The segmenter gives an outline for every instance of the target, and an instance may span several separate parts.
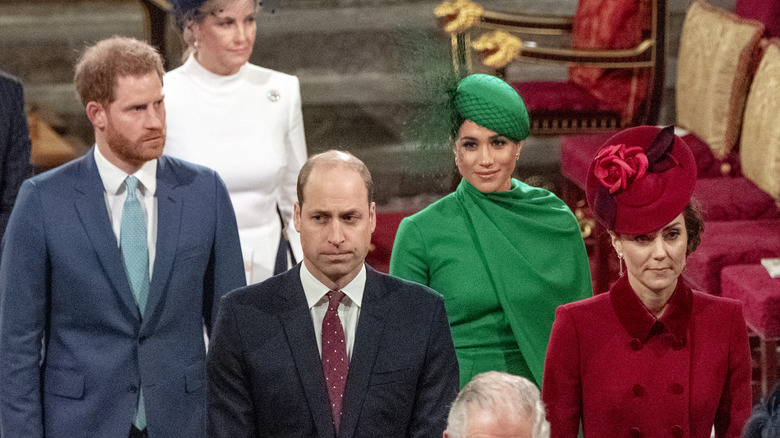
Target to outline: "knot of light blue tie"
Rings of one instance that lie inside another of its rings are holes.
[[[138,182],[137,178],[133,176],[128,176],[125,181],[127,195],[123,207],[120,230],[120,247],[129,283],[140,312],[143,317],[148,297],[150,281],[149,272],[149,258],[146,223],[143,211],[136,193]],[[140,430],[146,429],[146,416],[142,390],[139,394],[139,398],[133,424]]]

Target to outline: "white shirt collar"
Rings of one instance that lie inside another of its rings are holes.
[[[122,170],[110,162],[102,155],[98,147],[94,146],[94,155],[98,171],[107,194],[118,195],[124,188],[124,182],[128,175]],[[144,193],[154,195],[156,191],[157,158],[144,163],[140,169],[134,174],[143,187]]]
[[[309,309],[310,309],[321,302],[330,289],[314,277],[306,267],[305,262],[301,262],[300,276]],[[366,273],[365,264],[363,264],[360,271],[354,279],[341,290],[346,296],[350,300],[361,308],[366,281]]]

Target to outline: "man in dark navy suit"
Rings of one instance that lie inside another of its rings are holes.
[[[30,176],[31,170],[30,161],[31,145],[24,107],[23,89],[18,79],[0,70],[0,240],[3,235],[19,189],[24,179]]]
[[[445,429],[447,412],[458,391],[458,366],[441,296],[426,287],[378,273],[364,263],[376,221],[371,176],[363,163],[348,153],[331,151],[309,158],[298,176],[298,199],[294,211],[294,223],[301,236],[304,260],[288,272],[228,294],[222,301],[210,347],[208,365],[207,424],[209,437],[440,437]]]
[[[0,433],[5,437],[143,437],[160,438],[205,436],[206,354],[203,326],[209,327],[221,295],[246,283],[238,234],[230,199],[222,181],[214,171],[161,155],[165,139],[165,110],[162,90],[163,62],[154,48],[136,39],[113,37],[87,49],[76,66],[75,83],[95,132],[95,146],[84,157],[24,181],[8,224],[0,267]]]

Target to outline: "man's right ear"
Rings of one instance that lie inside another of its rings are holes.
[[[299,202],[295,202],[294,207],[293,221],[296,231],[300,232],[300,227],[299,225],[301,213]]]
[[[98,129],[104,129],[106,124],[106,113],[103,105],[95,101],[91,101],[86,104],[86,112],[89,119],[93,126]]]

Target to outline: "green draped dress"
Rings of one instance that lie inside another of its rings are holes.
[[[530,186],[513,178],[509,192],[482,193],[463,178],[455,191],[401,222],[394,242],[389,274],[428,285],[443,295],[459,363],[461,388],[477,373],[496,370],[523,376],[541,385],[545,354],[557,306],[592,296],[592,288],[588,260],[576,219],[567,206],[550,191]]]

